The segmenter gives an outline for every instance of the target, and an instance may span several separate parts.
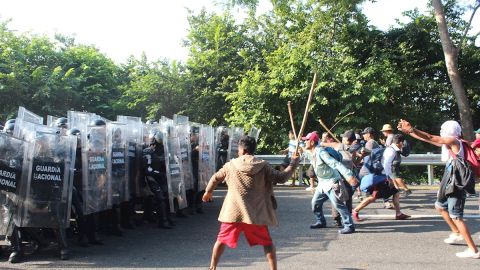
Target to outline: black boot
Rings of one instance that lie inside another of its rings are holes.
[[[60,228],[55,230],[60,251],[60,259],[63,260],[68,260],[69,258],[68,242],[67,241],[66,231],[64,228]]]
[[[9,257],[8,261],[11,263],[18,263],[22,261],[24,256],[24,252],[22,244],[22,234],[20,229],[21,228],[15,227],[11,238],[12,252]]]

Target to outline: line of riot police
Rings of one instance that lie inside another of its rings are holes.
[[[116,121],[111,121],[93,113],[68,111],[67,118],[47,116],[47,125],[43,125],[43,118],[20,106],[17,117],[6,122],[0,136],[0,233],[10,245],[3,248],[11,251],[8,260],[13,263],[20,262],[28,254],[50,245],[53,239],[57,243],[60,259],[67,260],[69,255],[67,236],[75,237],[79,246],[100,245],[104,243],[97,237],[98,231],[121,237],[124,229],[132,229],[143,223],[153,223],[161,229],[170,229],[176,226],[172,216],[181,217],[203,212],[201,197],[211,175],[229,159],[236,157],[236,138],[242,135],[243,129],[219,127],[215,129],[211,126],[189,122],[188,116],[174,115],[173,120],[163,117],[159,122],[153,121],[142,122],[141,118],[130,116],[118,116]]]

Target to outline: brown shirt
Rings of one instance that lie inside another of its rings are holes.
[[[228,187],[228,190],[218,218],[220,222],[229,223],[244,222],[242,223],[261,225],[278,225],[277,215],[272,203],[273,187],[273,183],[285,183],[290,176],[290,173],[278,171],[272,168],[268,162],[258,159],[251,155],[243,155],[227,163],[216,173],[211,178],[205,192],[212,192],[218,183],[225,181]]]

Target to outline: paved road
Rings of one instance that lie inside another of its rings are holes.
[[[278,212],[280,223],[279,228],[271,228],[271,233],[277,248],[279,264],[279,269],[442,269],[480,269],[480,260],[455,258],[455,253],[466,248],[465,243],[453,246],[444,244],[443,239],[449,235],[447,227],[431,208],[435,198],[435,190],[415,190],[414,194],[401,202],[405,213],[415,215],[411,221],[393,221],[394,211],[381,208],[383,204],[375,203],[362,213],[368,215],[368,220],[357,226],[357,233],[350,235],[337,235],[337,228],[331,227],[331,219],[327,218],[329,228],[314,230],[309,229],[308,225],[313,220],[310,207],[311,194],[303,189],[279,187],[276,191],[279,208]],[[206,269],[209,264],[211,249],[219,226],[216,220],[225,191],[221,190],[215,192],[215,201],[206,205],[206,213],[178,220],[176,229],[172,230],[155,229],[153,225],[144,225],[134,230],[126,231],[124,237],[116,237],[104,236],[105,246],[86,248],[72,246],[72,258],[68,261],[60,261],[56,258],[55,249],[44,250],[28,257],[28,262],[14,265],[7,263],[0,263],[0,269]],[[227,249],[219,265],[219,269],[268,269],[261,247],[250,248],[242,236],[237,250]],[[468,225],[474,233],[474,238],[480,244],[480,220],[477,198],[469,198],[467,204]],[[331,204],[326,203],[327,213]],[[1,259],[6,260],[5,254]]]

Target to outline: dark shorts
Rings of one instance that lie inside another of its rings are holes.
[[[265,225],[260,225],[241,223],[243,222],[235,223],[222,223],[216,240],[232,248],[236,248],[241,231],[244,233],[246,239],[250,246],[258,245],[267,246],[272,245],[273,243],[269,233],[268,227]]]
[[[372,187],[367,194],[370,195],[376,199],[387,199],[391,197],[399,192],[399,190],[394,187],[387,182],[383,182]]]

